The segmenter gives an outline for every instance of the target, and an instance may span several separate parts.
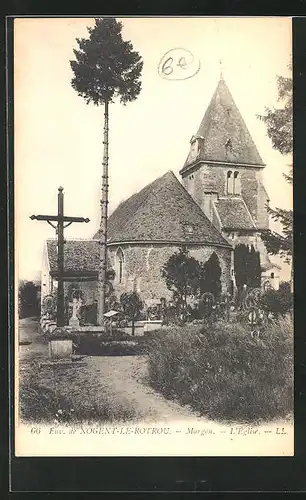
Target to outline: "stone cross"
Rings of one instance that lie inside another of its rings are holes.
[[[69,320],[69,325],[72,326],[79,326],[79,320],[77,316],[77,312],[79,308],[79,300],[75,298],[74,297],[72,303],[69,303],[69,306],[72,306],[72,315],[70,319]]]

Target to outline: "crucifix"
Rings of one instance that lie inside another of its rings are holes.
[[[58,250],[57,255],[57,263],[58,267],[57,272],[58,285],[57,296],[57,326],[61,327],[65,325],[64,311],[65,307],[64,302],[64,242],[65,244],[64,235],[64,229],[74,222],[82,222],[89,223],[89,218],[78,217],[64,216],[64,198],[63,187],[58,187],[58,215],[33,215],[30,217],[32,220],[45,221],[49,224],[56,230],[57,238],[57,246]],[[56,226],[51,222],[57,222]]]
[[[72,307],[72,315],[69,321],[69,325],[72,326],[79,326],[79,320],[77,314],[81,304],[81,300],[74,297],[72,300],[73,301],[68,304]]]

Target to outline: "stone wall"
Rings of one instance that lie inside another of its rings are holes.
[[[109,248],[112,265],[116,268],[116,253],[120,247],[124,255],[124,263],[123,278],[121,284],[115,276],[114,285],[114,289],[118,299],[124,291],[137,291],[141,296],[143,300],[159,300],[162,296],[168,300],[172,298],[172,292],[167,289],[165,282],[161,274],[161,269],[168,259],[174,252],[178,251],[178,247],[171,245],[160,245],[140,244],[136,246],[132,245],[124,245]],[[204,246],[192,246],[189,248],[191,257],[192,256],[201,262],[206,262],[215,250],[219,258],[222,272],[221,278],[223,291],[226,291],[230,285],[231,250],[226,248]]]
[[[144,244],[132,245],[110,246],[109,251],[112,266],[116,270],[116,253],[120,247],[124,256],[122,279],[120,284],[117,275],[112,283],[118,300],[121,294],[127,291],[138,291],[143,301],[158,301],[161,297],[165,297],[168,301],[172,299],[172,293],[166,286],[165,281],[161,274],[162,267],[173,253],[179,251],[178,247],[173,245]],[[200,262],[206,262],[214,251],[218,256],[222,273],[221,277],[222,289],[223,292],[230,290],[231,272],[231,259],[232,251],[227,248],[207,246],[199,246],[193,245],[189,247],[190,255]],[[69,286],[73,285],[82,290],[84,298],[84,303],[88,305],[98,299],[98,285],[97,281],[80,281],[76,278],[73,282],[64,282],[64,294],[67,297]]]
[[[253,245],[255,249],[259,251],[258,245],[259,239],[260,238],[259,234],[255,232],[253,233],[245,233],[237,231],[230,232],[226,232],[222,231],[222,236],[234,247],[238,245],[238,244]]]
[[[240,178],[241,194],[252,216],[260,229],[268,228],[268,215],[265,207],[267,200],[267,195],[263,185],[262,168],[251,167],[247,167],[236,165],[226,165],[208,164],[202,163],[183,176],[182,181],[184,186],[201,208],[206,215],[211,219],[210,207],[209,203],[204,203],[206,198],[205,191],[216,191],[220,197],[227,194],[226,192],[227,172],[230,170],[234,172],[235,170],[239,171]]]
[[[42,261],[41,280],[41,305],[43,304],[44,298],[48,295],[52,293],[52,279],[50,275],[50,268],[48,260],[47,249],[46,241],[44,244]]]
[[[193,172],[191,169],[187,174],[183,176],[182,181],[183,185],[206,214],[207,215],[205,208],[206,208],[204,200],[205,195],[205,191],[213,191],[217,192],[219,196],[224,196],[226,193],[226,173],[228,169],[222,166],[206,164],[203,163],[194,168]]]
[[[263,184],[263,180],[262,171],[259,171],[257,175],[258,181],[258,187],[257,210],[257,227],[260,229],[268,229],[269,227],[269,214],[268,214],[266,206],[269,200],[268,196]]]

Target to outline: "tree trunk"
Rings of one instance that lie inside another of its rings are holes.
[[[135,333],[135,319],[133,316],[132,321],[132,334],[134,337]]]
[[[101,207],[100,236],[100,260],[99,264],[98,287],[99,296],[98,303],[98,313],[97,317],[99,326],[104,324],[105,302],[106,282],[107,260],[107,226],[108,204],[108,139],[109,123],[108,102],[106,100],[104,110],[104,129],[103,144],[104,148],[103,161],[102,187],[101,192],[101,199],[100,203]]]
[[[185,290],[183,300],[183,321],[186,322],[187,320],[187,294]]]

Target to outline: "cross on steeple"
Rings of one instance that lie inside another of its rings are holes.
[[[220,75],[220,79],[223,79],[223,60],[221,57],[219,61]]]

